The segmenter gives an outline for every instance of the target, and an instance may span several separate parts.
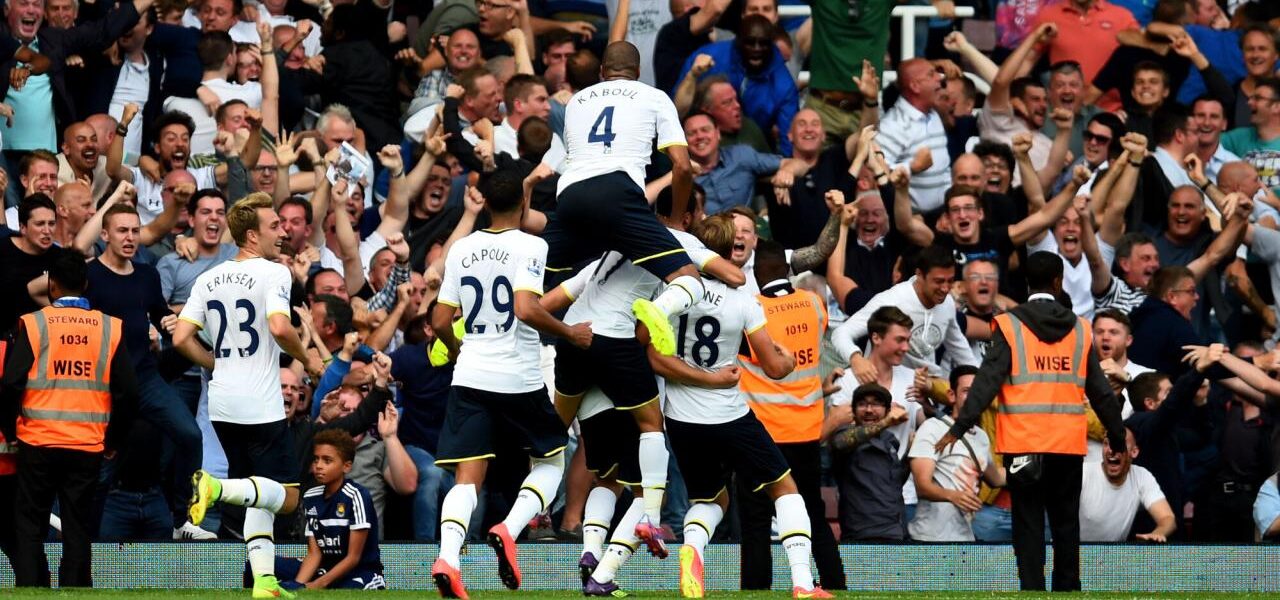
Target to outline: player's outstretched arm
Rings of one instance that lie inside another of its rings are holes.
[[[175,347],[180,354],[197,365],[212,371],[214,367],[214,359],[211,353],[198,343],[195,337],[197,325],[190,321],[180,318],[175,327],[172,338]]]
[[[515,313],[517,318],[543,334],[562,338],[583,349],[589,348],[592,338],[589,322],[568,325],[550,314],[541,304],[539,300],[539,295],[527,290],[517,290],[515,294]]]

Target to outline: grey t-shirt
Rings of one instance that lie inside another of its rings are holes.
[[[374,507],[378,517],[379,539],[383,539],[384,520],[383,516],[387,489],[387,484],[383,475],[386,465],[386,452],[384,442],[369,434],[364,434],[356,447],[356,452],[349,478],[367,489],[373,501]]]
[[[990,458],[990,448],[988,436],[981,428],[974,427],[964,436],[980,463],[976,465],[964,443],[958,442],[946,448],[942,454],[935,453],[934,446],[950,429],[951,423],[938,418],[932,418],[925,421],[917,431],[907,456],[911,459],[924,458],[936,460],[933,481],[938,485],[949,490],[970,490],[976,494],[979,489],[979,480]],[[915,517],[908,525],[908,533],[913,540],[934,542],[953,541],[974,541],[974,535],[968,518],[959,508],[949,502],[934,502],[921,498],[918,502]]]
[[[171,305],[185,304],[197,277],[220,263],[233,258],[237,255],[238,250],[234,244],[222,244],[214,256],[206,257],[202,256],[192,263],[173,253],[163,256],[156,265],[161,280],[162,294],[166,302]]]

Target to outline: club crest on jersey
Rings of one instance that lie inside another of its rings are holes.
[[[346,507],[344,503],[340,502],[336,505],[336,515],[341,518],[346,516]]]

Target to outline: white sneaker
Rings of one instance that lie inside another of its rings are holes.
[[[201,528],[188,521],[181,527],[173,530],[173,540],[212,540],[217,539],[216,534],[207,530]]]

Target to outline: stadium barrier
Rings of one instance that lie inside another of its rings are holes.
[[[1081,561],[1084,590],[1130,592],[1280,592],[1280,545],[1152,545],[1102,544],[1082,546]],[[1009,591],[1018,589],[1012,547],[1002,544],[955,544],[849,545],[840,547],[850,589],[869,591]],[[94,583],[97,588],[233,588],[241,586],[245,557],[244,545],[230,542],[162,543],[95,543],[93,551]],[[571,590],[579,588],[577,562],[581,546],[564,543],[525,543],[519,548],[524,590]],[[385,543],[381,547],[385,578],[392,589],[434,589],[429,571],[436,554],[436,545]],[[631,559],[617,581],[626,590],[677,590],[678,561],[673,557],[660,561],[644,554]],[[704,574],[708,591],[738,589],[739,555],[737,544],[712,544],[707,551]],[[482,544],[468,546],[463,562],[466,584],[475,591],[500,589],[493,552]],[[789,590],[789,577],[781,546],[774,545],[774,590]],[[12,587],[14,577],[6,561],[0,560],[0,587]],[[278,545],[280,555],[301,557],[306,551],[301,544]],[[61,545],[50,543],[47,548],[55,582]]]

